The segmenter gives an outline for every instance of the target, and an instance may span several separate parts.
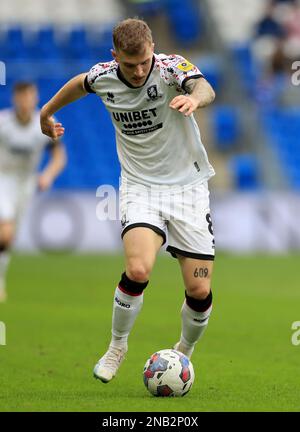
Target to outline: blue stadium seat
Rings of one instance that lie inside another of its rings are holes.
[[[104,29],[95,29],[91,30],[90,35],[90,45],[92,52],[93,56],[97,62],[102,62],[111,61],[112,57],[111,50],[113,46],[112,37],[112,29],[110,28]]]
[[[56,39],[55,34],[55,30],[51,25],[46,27],[41,27],[36,33],[33,37],[29,45],[30,54],[32,59],[40,60],[42,61],[46,59],[59,59],[61,56],[61,52],[60,45]]]
[[[242,82],[249,96],[253,97],[255,92],[256,85],[259,74],[260,76],[260,71],[258,65],[253,57],[250,44],[240,44],[238,45],[232,46],[233,60],[234,60]]]
[[[157,14],[162,12],[164,7],[164,0],[163,1],[159,0],[154,0],[140,1],[142,2],[132,0],[128,3],[130,3],[131,7],[134,7],[134,15],[139,16],[146,18],[157,15]]]
[[[23,61],[27,59],[29,54],[27,48],[24,36],[24,30],[20,27],[15,26],[13,27],[9,27],[5,32],[1,41],[1,47],[0,45],[1,53],[1,60],[7,61],[10,60],[19,61]]]
[[[258,162],[254,154],[239,154],[232,157],[229,162],[229,168],[233,175],[234,185],[237,190],[246,191],[251,191],[256,190],[260,187],[259,172]]]
[[[175,37],[182,45],[188,46],[198,41],[202,34],[202,20],[199,2],[194,0],[186,0],[184,3],[180,0],[166,0],[167,15],[169,20],[172,31]]]
[[[71,29],[67,37],[63,46],[64,50],[64,54],[65,58],[73,59],[77,60],[84,59],[88,59],[92,57],[92,53],[88,39],[87,31],[84,27],[78,26],[80,27],[75,27]]]
[[[192,62],[198,67],[203,74],[205,78],[212,86],[216,91],[220,88],[222,84],[222,73],[223,75],[222,65],[219,57],[212,55],[200,55],[202,56],[192,58]]]
[[[212,111],[212,119],[213,129],[215,144],[218,150],[223,152],[231,150],[236,147],[240,134],[240,121],[237,109],[231,106],[227,106],[215,106]]]
[[[280,165],[284,171],[284,175],[292,189],[300,190],[300,146],[299,142],[300,130],[300,107],[294,107],[292,108],[283,108],[274,110],[270,110],[262,114],[262,123],[269,138],[269,144],[280,162]]]

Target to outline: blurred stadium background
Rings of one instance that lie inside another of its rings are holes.
[[[218,97],[213,105],[196,113],[208,155],[218,174],[210,181],[212,209],[218,255],[214,276],[214,312],[206,335],[193,357],[197,378],[189,397],[182,399],[152,399],[142,384],[141,374],[146,358],[156,350],[172,346],[180,331],[180,311],[183,295],[179,269],[175,261],[164,253],[157,260],[144,306],[130,340],[130,350],[118,377],[110,386],[104,386],[92,379],[92,368],[99,355],[106,349],[110,336],[112,292],[123,268],[119,221],[98,220],[104,196],[97,196],[97,187],[107,184],[118,188],[119,172],[113,128],[108,115],[96,96],[91,95],[61,110],[56,116],[67,127],[64,139],[68,154],[68,164],[50,192],[37,194],[21,225],[8,278],[9,303],[0,305],[1,319],[7,327],[7,347],[0,347],[0,410],[36,411],[188,411],[299,411],[299,348],[291,343],[291,324],[299,318],[300,182],[300,99],[299,72],[292,70],[292,63],[300,59],[300,23],[298,2],[290,0],[151,0],[0,0],[0,60],[6,64],[7,84],[0,86],[0,109],[9,106],[12,84],[18,80],[33,80],[38,84],[42,105],[72,76],[87,70],[98,61],[111,59],[111,30],[115,23],[124,17],[137,15],[146,19],[153,30],[157,52],[182,54],[198,65],[215,89]],[[28,254],[43,250],[63,253]]]
[[[210,181],[213,214],[218,250],[242,252],[257,251],[283,252],[300,249],[300,228],[296,216],[300,214],[300,87],[292,84],[292,63],[300,58],[300,7],[297,1],[285,0],[185,0],[184,5],[178,0],[63,0],[1,0],[0,29],[0,60],[6,64],[6,85],[0,86],[0,109],[9,106],[12,84],[18,80],[32,80],[37,83],[40,93],[40,105],[46,102],[69,78],[90,68],[94,63],[111,59],[111,31],[114,24],[124,17],[137,15],[147,20],[153,30],[157,52],[180,53],[198,65],[217,93],[216,101],[212,106],[196,114],[210,159],[218,174]],[[68,154],[68,165],[49,193],[36,196],[21,227],[16,244],[18,250],[56,249],[83,251],[115,251],[121,247],[118,222],[99,221],[96,216],[96,208],[101,199],[96,194],[97,187],[106,184],[118,187],[119,170],[114,141],[114,132],[108,115],[96,96],[90,96],[60,111],[57,116],[66,126],[65,142]]]

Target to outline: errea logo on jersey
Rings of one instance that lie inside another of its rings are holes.
[[[111,92],[107,92],[107,101],[110,102],[115,103],[114,97],[115,97],[113,93]]]

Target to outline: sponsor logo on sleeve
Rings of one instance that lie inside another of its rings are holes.
[[[177,68],[184,72],[187,72],[193,69],[194,67],[195,66],[188,61],[186,60],[182,62],[181,62],[176,65]]]

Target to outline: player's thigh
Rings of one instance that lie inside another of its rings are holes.
[[[16,227],[14,221],[7,220],[5,221],[0,221],[0,243],[8,247],[10,246],[13,241],[15,234]]]
[[[136,227],[128,230],[123,237],[123,243],[125,255],[126,275],[134,280],[144,281],[148,280],[158,252],[164,241],[163,237],[152,229],[145,227]]]
[[[206,298],[210,291],[211,287],[211,281],[213,269],[213,260],[208,260],[198,259],[177,255],[178,260],[180,265],[185,287],[188,295],[194,298],[202,299]]]
[[[192,258],[202,260],[213,260],[215,252],[213,229],[210,212],[209,193],[207,182],[198,184],[181,194],[176,195],[174,201],[174,207],[172,211],[168,226],[168,243],[167,251],[174,256],[179,256]]]

